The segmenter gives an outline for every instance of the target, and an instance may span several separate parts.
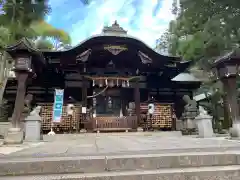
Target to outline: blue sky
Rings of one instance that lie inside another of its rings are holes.
[[[81,0],[50,0],[50,4],[52,9],[52,12],[47,19],[48,22],[58,28],[64,29],[66,31],[71,35],[72,41],[72,45],[75,45],[92,35],[100,34],[102,29],[104,25],[111,25],[115,20],[131,35],[136,37],[140,39],[152,47],[154,47],[156,43],[156,39],[159,38],[164,31],[168,26],[170,20],[174,19],[174,17],[171,13],[172,0],[93,0],[90,4],[86,6],[82,4]]]

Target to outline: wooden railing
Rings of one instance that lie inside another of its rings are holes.
[[[106,116],[102,116],[100,117],[96,117],[92,119],[92,124],[94,132],[95,131],[122,131],[126,130],[137,129],[138,124],[136,116],[126,116],[120,117],[114,116],[116,117]]]

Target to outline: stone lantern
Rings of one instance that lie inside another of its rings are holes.
[[[41,73],[43,68],[46,63],[46,61],[43,57],[42,53],[37,49],[36,49],[32,46],[30,41],[27,40],[29,39],[24,38],[14,44],[15,45],[5,47],[5,51],[11,56],[14,61],[14,69],[13,69],[15,73],[17,82],[17,89],[15,102],[14,109],[11,120],[11,125],[5,138],[4,141],[5,144],[19,144],[23,142],[23,135],[22,118],[21,120],[23,109],[24,111],[24,105],[27,83],[28,82],[30,82],[32,78],[36,77],[37,75]]]
[[[224,90],[226,94],[227,102],[229,114],[232,120],[232,127],[230,131],[231,136],[234,137],[240,137],[240,120],[239,113],[238,98],[237,81],[236,83],[237,78],[240,74],[240,49],[237,49],[219,58],[214,62],[212,70],[215,77],[220,80],[223,84]]]

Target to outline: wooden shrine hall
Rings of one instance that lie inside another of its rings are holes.
[[[170,130],[175,129],[175,118],[181,116],[183,109],[183,104],[182,99],[183,95],[188,95],[192,98],[192,91],[200,87],[200,82],[192,80],[184,80],[184,73],[190,65],[190,61],[184,61],[178,57],[170,57],[161,55],[136,38],[129,36],[126,31],[115,22],[112,26],[103,28],[102,34],[90,37],[71,49],[59,51],[41,51],[35,48],[27,39],[23,39],[12,46],[7,47],[6,51],[12,56],[15,61],[15,66],[16,78],[12,79],[8,81],[4,96],[14,111],[9,113],[12,117],[15,124],[18,124],[23,109],[24,99],[27,94],[32,94],[36,103],[42,106],[41,114],[42,120],[42,130],[47,133],[51,127],[54,92],[55,89],[64,89],[64,103],[62,119],[60,123],[54,123],[53,127],[56,132],[78,131],[81,129],[85,129],[89,131],[110,131],[129,130],[136,129],[141,126],[149,128]],[[155,104],[155,109],[153,117],[149,118],[147,114],[149,101]],[[74,105],[74,113],[72,117],[67,116],[66,107],[69,103]],[[87,107],[87,112],[83,114],[82,107]]]

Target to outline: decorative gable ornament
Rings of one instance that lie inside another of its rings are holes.
[[[140,51],[138,51],[138,54],[143,64],[151,64],[152,63],[152,59],[142,52]]]
[[[109,34],[122,35],[127,34],[127,31],[125,30],[121,27],[120,26],[117,22],[116,20],[111,26],[105,26],[102,31],[104,34]]]
[[[76,56],[76,61],[79,62],[79,61],[84,63],[85,62],[87,61],[91,53],[91,49],[89,49],[80,54]]]
[[[117,55],[124,51],[128,50],[127,49],[125,46],[111,45],[105,45],[104,48],[104,50],[106,50],[113,54],[113,55]]]

